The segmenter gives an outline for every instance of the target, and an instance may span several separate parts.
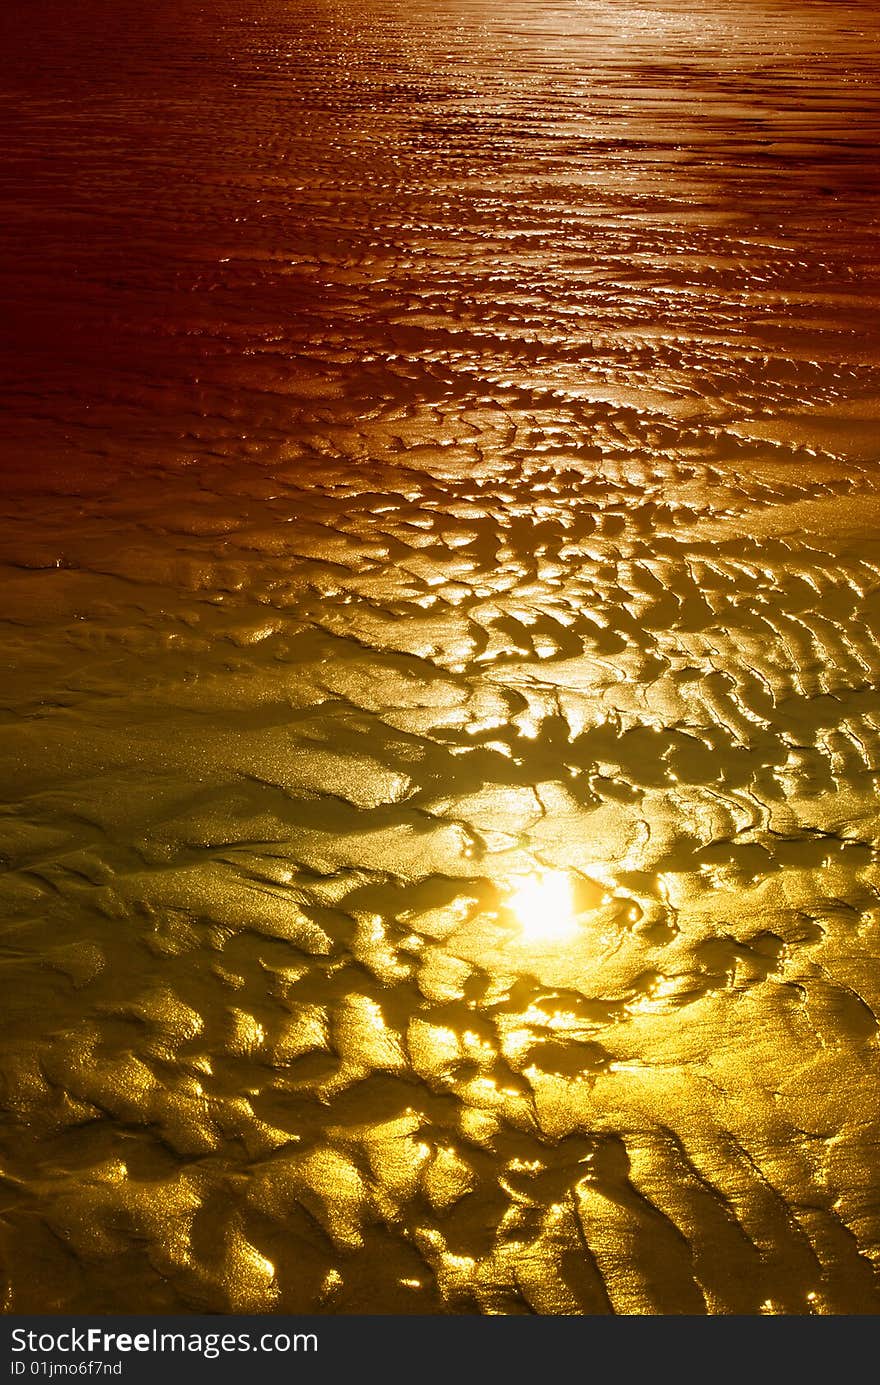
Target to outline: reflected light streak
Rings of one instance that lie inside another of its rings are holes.
[[[571,940],[578,930],[571,879],[567,873],[559,871],[546,871],[526,877],[514,885],[506,901],[507,908],[512,912],[518,922],[522,941],[533,944],[564,942]]]

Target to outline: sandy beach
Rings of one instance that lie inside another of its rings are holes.
[[[0,21],[5,118],[0,284],[8,324],[0,348],[0,1286],[5,1312],[855,1314],[880,1312],[880,811],[880,255],[880,14],[868,3],[575,0],[155,0],[155,4],[10,0]]]

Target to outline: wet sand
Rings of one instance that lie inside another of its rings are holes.
[[[0,283],[11,329],[4,339],[0,562],[0,1096],[0,1254],[6,1310],[808,1314],[880,1312],[878,1009],[880,1005],[880,566],[877,12],[870,5],[542,0],[294,4],[287,0],[11,2],[0,20],[5,118]]]

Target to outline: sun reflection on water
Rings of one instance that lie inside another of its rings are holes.
[[[571,877],[565,872],[548,870],[514,881],[505,903],[518,922],[522,942],[530,944],[546,944],[568,942],[576,936],[578,928]]]

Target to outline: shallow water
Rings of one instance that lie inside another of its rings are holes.
[[[5,121],[0,278],[11,330],[3,340],[0,844],[3,1124],[0,1206],[6,1310],[645,1313],[832,1313],[880,1311],[877,1070],[880,938],[880,575],[877,11],[866,4],[672,3],[155,0],[10,2],[0,19]]]

